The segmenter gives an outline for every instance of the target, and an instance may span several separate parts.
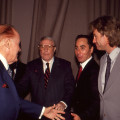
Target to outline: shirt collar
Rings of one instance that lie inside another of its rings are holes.
[[[0,56],[0,60],[1,60],[3,64],[6,69],[7,71],[9,67],[9,66],[6,59],[5,58],[1,53]]]
[[[90,58],[85,61],[85,62],[79,64],[83,67],[81,68],[84,69],[84,68],[88,62],[92,59],[92,55]]]
[[[116,47],[109,55],[109,56],[111,59],[111,61],[114,61],[117,57],[120,51],[120,48]],[[108,55],[107,52],[106,54]]]
[[[45,73],[46,67],[47,69],[46,63],[49,63],[50,72],[51,71],[54,60],[54,56],[49,62],[46,62],[46,61],[42,59],[43,63],[43,68]]]

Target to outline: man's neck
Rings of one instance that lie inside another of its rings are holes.
[[[116,46],[112,47],[108,47],[110,48],[105,51],[109,54],[116,48]]]

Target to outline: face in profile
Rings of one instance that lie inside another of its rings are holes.
[[[96,28],[93,32],[94,36],[93,42],[96,46],[98,50],[106,50],[106,49],[109,44],[107,37],[105,35],[101,35],[97,30]]]
[[[8,64],[11,64],[17,61],[18,56],[18,52],[22,51],[21,50],[19,44],[20,46],[20,38],[18,33],[16,32],[14,37],[10,38],[9,43],[9,51],[8,60]]]
[[[42,40],[40,43],[39,50],[40,48],[40,55],[42,59],[48,62],[51,60],[54,55],[54,53],[56,49],[55,45],[54,47],[54,42],[48,39],[44,39],[46,40]]]
[[[93,47],[90,48],[88,44],[88,42],[86,38],[80,38],[76,41],[75,48],[75,53],[77,60],[81,63],[85,62],[86,60],[90,58],[93,52]]]

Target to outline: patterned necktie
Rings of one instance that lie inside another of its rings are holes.
[[[49,76],[50,74],[49,63],[46,63],[47,67],[44,75],[45,87],[46,88],[47,88]]]
[[[111,64],[111,60],[108,54],[107,59],[107,64],[105,76],[105,80],[104,91],[105,89],[105,88],[107,84],[110,73]]]
[[[79,79],[82,71],[82,66],[80,66],[79,69],[76,80],[76,83]]]
[[[12,78],[12,71],[9,67],[7,71],[11,78]]]

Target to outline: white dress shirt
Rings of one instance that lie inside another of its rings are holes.
[[[84,69],[86,65],[92,58],[92,55],[90,58],[85,61],[86,62],[80,63],[80,64],[82,68],[82,71]]]

